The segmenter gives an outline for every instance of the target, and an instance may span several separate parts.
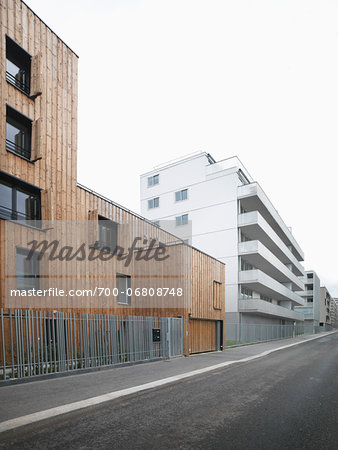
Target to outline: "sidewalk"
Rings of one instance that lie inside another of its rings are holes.
[[[1,428],[1,423],[16,418],[70,404],[101,396],[100,400],[96,400],[93,404],[101,403],[116,397],[166,384],[201,373],[257,358],[286,347],[293,346],[330,335],[332,332],[313,335],[302,336],[294,338],[226,349],[222,352],[214,352],[131,366],[122,367],[58,378],[54,378],[7,386],[1,386],[0,391],[0,432],[8,428]],[[59,412],[50,412],[48,417],[61,414],[62,407]],[[115,391],[125,390],[132,387],[121,395]],[[88,405],[84,403],[74,409],[80,409]],[[32,421],[42,420],[37,415]],[[20,425],[11,424],[10,428]],[[143,388],[139,389],[140,385],[146,384]],[[201,371],[197,373],[189,373],[194,371]],[[173,377],[168,380],[163,380],[169,377]]]

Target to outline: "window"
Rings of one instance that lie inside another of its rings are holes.
[[[215,281],[213,281],[213,305],[214,309],[222,309],[222,308],[221,287],[222,283]]]
[[[37,188],[8,175],[0,171],[0,217],[4,219],[19,220],[40,220],[41,218],[40,190]]]
[[[29,160],[30,160],[31,156],[31,141],[32,121],[15,110],[7,105],[6,110],[6,150],[14,153]]]
[[[247,262],[242,259],[241,260],[241,271],[247,271],[256,269],[251,265],[251,264]]]
[[[30,94],[30,88],[31,56],[14,41],[6,35],[6,80],[11,84],[19,89],[28,95]]]
[[[16,247],[16,263],[17,285],[17,289],[21,290],[36,289],[40,289],[40,270],[39,253],[35,252],[33,254],[29,259],[27,257],[30,252],[30,250],[22,248]]]
[[[158,174],[148,177],[148,187],[149,187],[159,184],[159,174]]]
[[[305,290],[308,291],[314,290],[313,289],[313,284],[306,284],[305,286]]]
[[[186,200],[188,197],[188,189],[183,189],[185,190],[182,190],[175,192],[175,200],[176,202]]]
[[[307,303],[313,303],[313,297],[308,297],[307,299]]]
[[[176,226],[179,226],[188,224],[188,214],[186,214],[176,217]]]
[[[117,244],[118,224],[115,222],[102,216],[98,216],[98,236],[99,246],[108,248],[112,253],[116,248]]]
[[[253,291],[249,289],[242,286],[241,286],[240,290],[241,296],[242,299],[246,299],[254,297],[253,296]]]
[[[130,293],[131,283],[131,277],[127,275],[121,274],[116,274],[116,286],[118,290],[117,301],[118,304],[129,305],[131,304],[131,297]]]
[[[240,214],[245,214],[249,212],[244,206],[243,207],[241,203],[240,206]]]
[[[313,273],[308,273],[307,276],[308,279],[313,279]]]
[[[269,297],[264,295],[260,294],[260,299],[268,302],[272,303],[272,298]]]
[[[148,200],[148,209],[151,209],[159,207],[159,197],[158,197]]]
[[[241,230],[240,235],[240,242],[247,242],[251,240],[252,239],[248,238]]]

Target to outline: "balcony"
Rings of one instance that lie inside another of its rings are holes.
[[[241,162],[236,155],[217,162],[207,165],[205,171],[207,177],[213,177],[218,176],[222,173],[227,172],[232,172],[236,171],[237,172],[240,170],[244,175],[248,182],[254,182],[251,176],[247,170]]]
[[[313,308],[311,307],[295,307],[294,310],[296,312],[298,312],[304,315],[304,319],[307,320],[312,320],[314,319],[314,315]]]
[[[258,211],[251,212],[238,215],[238,226],[250,240],[258,240],[278,258],[283,264],[292,264],[294,274],[298,276],[304,276],[304,269],[296,258],[285,244]]]
[[[280,306],[272,304],[263,300],[257,299],[239,299],[239,312],[246,313],[254,313],[260,315],[268,316],[273,317],[277,317],[281,319],[288,319],[296,321],[304,321],[304,317],[303,314]]]
[[[304,306],[304,299],[283,285],[260,270],[251,270],[247,271],[239,271],[239,283],[243,286],[263,295],[279,301],[290,301],[298,305]]]
[[[238,246],[239,255],[244,257],[245,261],[249,263],[257,269],[262,271],[276,280],[282,283],[292,282],[292,290],[304,289],[304,285],[300,279],[289,269],[267,248],[263,244],[257,240],[253,241],[240,242]]]
[[[314,297],[314,291],[312,290],[303,290],[301,291],[297,291],[297,294],[305,298],[306,299],[308,297]]]
[[[249,184],[238,187],[238,197],[241,201],[241,206],[249,211],[258,211],[284,243],[287,246],[291,245],[293,249],[293,253],[299,262],[304,260],[304,254],[299,245],[293,236],[290,230],[286,225],[258,183],[254,182]]]

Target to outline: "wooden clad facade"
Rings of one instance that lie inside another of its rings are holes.
[[[0,31],[1,108],[0,113],[0,178],[4,180],[11,176],[34,187],[39,194],[41,205],[41,216],[37,227],[6,220],[2,214],[0,197],[0,306],[4,308],[20,308],[146,316],[184,317],[184,353],[215,350],[223,341],[225,265],[194,248],[183,244],[181,240],[121,206],[77,184],[77,56],[20,0],[1,0]],[[67,291],[80,288],[93,289],[98,286],[111,292],[118,286],[118,282],[126,282],[132,293],[128,298],[128,303],[118,302],[116,297],[99,295],[71,297],[52,296],[8,298],[9,289],[17,288],[17,249],[27,248],[27,243],[35,240],[40,243],[44,240],[51,244],[57,238],[59,246],[79,248],[83,244],[87,256],[80,261],[75,258],[69,261],[56,258],[51,260],[52,248],[48,248],[40,262],[40,289],[47,289],[52,285]],[[30,157],[25,157],[10,149],[6,143],[9,110],[24,117],[24,121],[31,124]],[[30,55],[30,70],[29,95],[15,79],[9,82],[7,59],[8,43],[13,41]],[[113,229],[124,259],[104,252],[96,244],[105,222]],[[182,288],[182,295],[150,295],[152,289],[170,288],[176,293]],[[88,252],[97,257],[93,261],[87,258]],[[126,258],[131,247],[130,260],[126,265]],[[144,258],[151,246],[150,259]],[[145,295],[135,295],[141,290],[145,289]],[[157,252],[161,257],[157,259],[153,255]],[[137,249],[132,247],[136,238]]]

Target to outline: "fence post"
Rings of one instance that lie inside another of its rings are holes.
[[[4,325],[3,308],[1,308],[1,320],[2,338],[2,343],[3,361],[3,379],[6,380],[6,366],[5,347],[5,340]]]

